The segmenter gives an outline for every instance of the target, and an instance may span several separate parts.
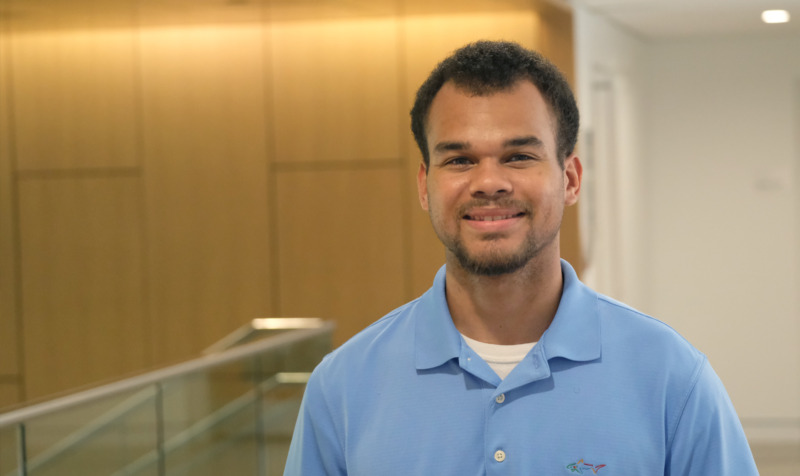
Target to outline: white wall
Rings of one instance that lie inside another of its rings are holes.
[[[648,245],[650,300],[647,306],[703,350],[727,386],[742,419],[752,434],[777,434],[781,427],[798,438],[800,411],[800,308],[798,304],[798,212],[796,136],[800,135],[800,124],[795,114],[800,76],[800,39],[759,38],[666,41],[650,46],[647,58],[649,91],[645,119],[647,134],[645,165],[649,193],[648,222],[650,241]],[[794,419],[795,427],[783,426],[788,419]]]
[[[578,91],[585,132],[612,136],[583,142],[581,152],[597,158],[583,205],[599,224],[588,228],[588,241],[595,247],[593,269],[584,277],[591,285],[670,324],[707,355],[728,389],[751,440],[800,438],[800,305],[798,301],[800,194],[797,190],[800,151],[800,38],[698,38],[687,40],[646,41],[591,12],[575,8]],[[612,95],[592,85],[606,79],[611,85]],[[598,105],[604,105],[608,111],[598,114]]]
[[[647,43],[629,32],[622,30],[586,9],[576,6],[574,10],[577,84],[576,88],[581,115],[581,135],[578,149],[585,169],[581,206],[581,230],[587,262],[583,280],[597,290],[637,307],[646,305],[646,288],[642,287],[644,270],[638,257],[644,253],[643,247],[645,192],[640,161],[643,135],[640,112],[644,85],[642,66],[647,49]]]

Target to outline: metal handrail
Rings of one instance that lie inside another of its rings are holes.
[[[198,421],[188,428],[174,436],[164,443],[163,452],[170,453],[190,442],[222,422],[240,413],[255,402],[260,395],[286,384],[306,384],[310,373],[278,373],[256,386],[256,388],[248,391],[208,416]],[[111,476],[121,476],[129,474],[135,474],[157,462],[159,456],[157,450],[152,450]]]
[[[242,345],[217,353],[204,356],[140,375],[75,393],[49,401],[23,408],[0,415],[0,429],[87,403],[137,389],[173,378],[213,368],[263,353],[269,350],[286,346],[333,331],[334,324],[326,321],[318,321],[319,327],[313,328],[287,331],[258,341]]]
[[[242,344],[256,333],[264,331],[280,331],[315,328],[319,327],[324,321],[322,318],[309,317],[285,317],[277,318],[274,317],[270,318],[256,318],[247,323],[204,350],[203,354],[210,354],[220,352]]]

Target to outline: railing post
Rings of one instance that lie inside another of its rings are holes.
[[[158,476],[166,476],[166,464],[165,441],[165,424],[164,419],[163,390],[163,386],[161,382],[155,382],[155,393],[156,433],[157,471]]]
[[[18,444],[17,449],[18,460],[19,476],[27,476],[27,461],[26,432],[25,423],[20,423],[17,428],[18,428],[17,435]]]
[[[267,457],[265,433],[263,417],[263,396],[262,382],[263,378],[262,371],[262,364],[260,356],[254,356],[255,362],[253,368],[254,401],[255,423],[254,435],[256,447],[257,467],[257,476],[267,476]]]

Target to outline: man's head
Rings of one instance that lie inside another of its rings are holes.
[[[574,204],[579,195],[582,167],[574,149],[578,113],[569,87],[555,68],[540,57],[514,44],[482,42],[467,46],[439,65],[420,90],[413,113],[413,127],[425,159],[417,174],[420,205],[428,212],[435,232],[445,246],[448,266],[476,276],[502,276],[526,270],[556,269],[559,265],[559,233],[564,207]]]
[[[477,96],[483,96],[510,89],[520,80],[528,80],[536,86],[545,100],[556,123],[557,150],[559,163],[563,166],[564,159],[572,154],[578,137],[579,115],[573,94],[567,81],[554,65],[537,53],[523,48],[516,43],[504,42],[480,41],[461,48],[438,65],[419,89],[411,113],[413,134],[422,154],[425,166],[429,166],[430,154],[427,141],[427,121],[431,105],[435,97],[445,83],[451,82],[457,87]]]

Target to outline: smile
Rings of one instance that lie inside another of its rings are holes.
[[[522,216],[523,214],[521,211],[520,213],[503,215],[491,215],[479,216],[465,215],[464,218],[468,220],[479,221],[496,221],[509,219]]]

